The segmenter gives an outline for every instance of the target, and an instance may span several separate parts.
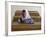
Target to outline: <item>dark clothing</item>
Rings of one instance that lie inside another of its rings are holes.
[[[33,22],[34,21],[30,18],[31,19],[25,19],[23,20],[20,18],[21,23],[25,23],[32,24]]]

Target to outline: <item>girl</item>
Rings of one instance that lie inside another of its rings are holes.
[[[33,22],[33,20],[29,14],[28,10],[22,10],[22,12],[21,16],[20,21],[25,23],[32,24]]]

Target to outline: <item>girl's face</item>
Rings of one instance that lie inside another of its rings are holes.
[[[26,11],[24,9],[22,12],[22,16],[25,17],[26,13]]]

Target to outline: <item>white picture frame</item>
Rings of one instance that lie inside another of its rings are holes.
[[[6,18],[7,16],[6,20],[7,18],[6,22],[7,20],[8,32],[7,31],[8,35],[25,35],[30,34],[28,35],[33,34],[44,34],[44,20],[45,22],[44,17],[44,3],[31,3],[27,2],[29,3],[25,2],[26,3],[22,2],[9,2],[11,1],[6,2],[7,4],[7,9],[6,16],[7,14]],[[42,11],[41,16],[41,30],[28,31],[13,31],[12,33],[11,28],[11,5],[15,5],[18,6],[16,5],[21,6],[40,6],[41,8],[41,13]]]

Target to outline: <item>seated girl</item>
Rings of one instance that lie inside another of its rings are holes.
[[[33,20],[29,14],[28,10],[22,10],[22,12],[20,20],[21,23],[25,23],[32,24],[33,22]]]

